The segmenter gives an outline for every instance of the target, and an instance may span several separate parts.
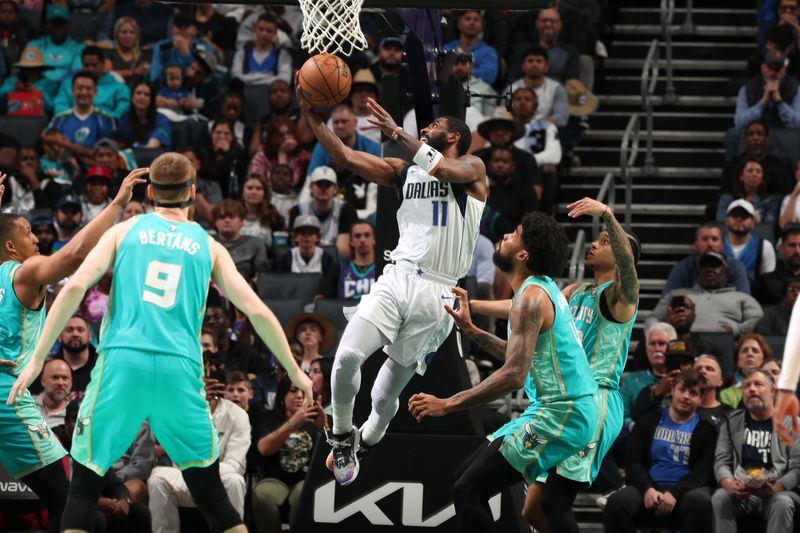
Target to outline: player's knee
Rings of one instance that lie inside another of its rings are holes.
[[[333,375],[343,370],[347,370],[352,371],[358,369],[366,359],[366,355],[361,351],[355,348],[347,347],[340,347],[339,351],[337,352],[333,367]]]
[[[371,393],[372,406],[375,411],[383,415],[389,415],[393,416],[397,411],[399,407],[399,398],[390,398],[385,391],[379,390],[376,386]]]
[[[467,476],[463,475],[456,479],[453,486],[453,499],[457,508],[460,506],[469,505],[477,496],[477,487],[469,480]]]

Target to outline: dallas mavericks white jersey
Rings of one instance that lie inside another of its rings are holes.
[[[408,261],[446,277],[457,279],[463,277],[468,273],[479,233],[480,221],[485,203],[467,194],[464,184],[442,182],[415,165],[405,166],[401,178],[402,199],[397,214],[399,241],[390,256],[393,261]]]

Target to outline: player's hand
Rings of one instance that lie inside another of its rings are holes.
[[[314,424],[323,429],[328,426],[328,420],[327,415],[321,403],[321,398],[318,396],[314,404],[313,409],[315,412]]]
[[[800,414],[800,407],[798,404],[798,399],[793,392],[781,390],[779,390],[776,401],[775,409],[775,413],[773,417],[774,429],[779,438],[787,445],[791,445],[793,441],[792,435],[796,435],[800,434],[800,429],[798,426],[798,417]],[[791,423],[789,429],[784,425],[785,417],[790,417]]]
[[[572,218],[576,218],[583,215],[586,215],[598,217],[602,216],[605,212],[612,212],[610,208],[605,204],[596,200],[586,197],[585,198],[567,205],[568,210],[568,216]]]
[[[455,297],[458,305],[456,309],[448,305],[444,305],[445,310],[454,318],[457,327],[468,334],[474,328],[474,324],[472,323],[468,295],[468,291],[458,287],[453,287],[451,290]]]
[[[134,186],[146,183],[146,180],[142,177],[149,172],[149,167],[142,167],[134,170],[127,175],[120,186],[119,190],[112,203],[121,208],[123,208],[131,199]]]
[[[440,417],[449,413],[448,401],[428,394],[420,393],[412,396],[409,400],[408,407],[410,412],[417,422],[420,422],[425,416]]]
[[[372,98],[367,98],[367,107],[373,115],[375,117],[366,119],[372,124],[379,127],[384,134],[390,137],[397,127],[396,123],[389,113],[383,108]]]
[[[29,385],[36,379],[42,370],[43,362],[33,357],[24,368],[11,388],[7,400],[7,405],[13,405],[17,398],[21,400],[27,390]]]
[[[311,103],[306,99],[301,87],[300,79],[299,77],[300,71],[298,70],[295,74],[295,83],[296,91],[295,89],[296,96],[298,103],[303,111],[307,112],[309,115],[313,113],[313,107]]]
[[[651,487],[645,492],[644,499],[644,505],[646,509],[655,509],[661,501],[663,497],[662,493]]]
[[[0,359],[0,367],[10,367],[12,368],[17,366],[17,364],[15,361],[3,359]]]
[[[668,491],[664,491],[661,495],[661,501],[657,505],[655,509],[655,514],[658,516],[666,516],[672,513],[673,510],[676,503],[676,500],[672,494]]]

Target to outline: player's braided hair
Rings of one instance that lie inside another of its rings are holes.
[[[539,212],[532,212],[525,215],[521,221],[522,229],[522,238],[525,249],[528,253],[527,267],[532,273],[554,277],[560,276],[568,265],[568,239],[562,226],[557,223],[553,217]]]

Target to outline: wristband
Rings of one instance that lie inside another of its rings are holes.
[[[439,151],[423,142],[421,146],[412,161],[429,174],[432,175],[436,172],[440,164],[444,157]]]
[[[393,130],[390,136],[391,141],[396,141],[399,135],[399,131],[403,131],[403,127],[398,126],[393,129]]]

